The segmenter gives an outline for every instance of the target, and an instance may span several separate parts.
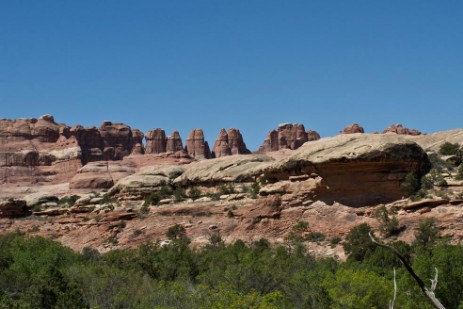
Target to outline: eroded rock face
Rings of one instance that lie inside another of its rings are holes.
[[[172,132],[167,139],[166,150],[168,152],[174,152],[183,151],[183,145],[179,132],[175,130],[175,131]]]
[[[110,188],[118,181],[123,178],[135,173],[135,168],[129,165],[124,165],[119,162],[100,161],[98,162],[91,162],[82,167],[69,182],[69,187],[72,189],[97,189]]]
[[[126,125],[122,123],[113,123],[110,121],[104,121],[99,128],[100,135],[102,139],[103,143],[103,160],[121,160],[125,156],[129,155],[132,150],[132,132],[130,126]]]
[[[9,218],[18,217],[29,213],[29,209],[28,208],[25,200],[15,199],[12,198],[8,199],[0,200],[0,218],[3,217]]]
[[[240,154],[247,154],[251,153],[247,148],[245,144],[242,136],[239,130],[235,128],[229,128],[228,132],[223,129],[222,128],[213,148],[212,157],[216,158],[220,157],[225,156]]]
[[[157,128],[147,132],[145,137],[146,141],[145,153],[148,154],[154,154],[165,153],[166,151],[167,138],[166,137],[165,131],[160,128]]]
[[[122,196],[126,195],[145,196],[153,192],[158,191],[165,185],[170,188],[171,180],[181,175],[184,171],[182,167],[174,165],[159,165],[157,166],[152,166],[144,168],[140,171],[132,175],[119,180],[108,192],[111,195],[116,195]]]
[[[424,150],[414,142],[396,135],[341,135],[306,144],[286,159],[278,161],[265,169],[265,174],[270,181],[285,180],[290,176],[303,175],[314,175],[321,178],[321,185],[317,187],[316,198],[328,203],[339,202],[346,205],[355,206],[375,205],[400,199],[405,193],[401,185],[409,171],[415,173],[420,177],[430,170],[430,162]]]
[[[131,154],[137,155],[141,155],[144,154],[144,147],[143,143],[144,133],[137,129],[133,129],[132,132],[132,149]]]
[[[354,124],[347,126],[339,133],[342,134],[349,134],[360,133],[364,133],[364,128],[359,125],[355,123]]]
[[[401,135],[411,135],[413,136],[422,135],[422,132],[418,131],[419,130],[405,128],[402,124],[398,124],[396,125],[392,125],[385,129],[382,133],[383,134],[389,133],[393,133]]]
[[[221,157],[223,156],[227,156],[231,155],[231,150],[228,142],[228,135],[226,131],[222,128],[215,142],[212,153],[212,157],[215,158]]]
[[[319,134],[314,131],[305,131],[304,125],[298,124],[287,123],[279,125],[278,130],[273,130],[269,132],[262,146],[259,148],[259,152],[264,152],[275,151],[283,149],[290,149],[294,150],[299,148],[303,144],[308,141],[316,140],[320,138]]]
[[[204,139],[204,134],[202,129],[195,129],[190,132],[186,141],[186,149],[185,149],[190,156],[197,159],[209,159],[211,156],[210,149],[208,143]]]

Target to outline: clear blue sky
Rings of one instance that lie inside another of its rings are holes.
[[[325,136],[335,135],[346,125],[356,122],[364,126],[367,132],[379,131],[391,124],[398,123],[427,132],[463,127],[463,0],[436,1],[428,0],[349,1],[197,0],[134,1],[1,0],[0,8],[0,118],[36,117],[46,113],[54,114],[56,121],[69,124],[98,125],[104,120],[123,122],[145,131],[159,126],[169,132],[177,128],[184,140],[191,129],[198,127],[204,128],[209,144],[213,143],[221,128],[238,127],[250,149],[257,149],[268,131],[283,122],[299,122]]]

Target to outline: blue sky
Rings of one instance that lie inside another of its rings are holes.
[[[181,1],[133,1],[1,0],[0,8],[0,118],[36,117],[46,113],[54,114],[56,121],[69,124],[98,125],[104,120],[126,123],[143,131],[160,127],[168,133],[177,128],[184,140],[190,130],[199,127],[204,129],[209,143],[213,143],[221,128],[238,127],[250,149],[256,149],[271,129],[284,122],[299,122],[325,136],[335,135],[346,125],[357,122],[369,132],[380,131],[391,124],[398,123],[427,132],[463,127],[463,1],[390,0],[386,1],[308,1],[239,0]]]

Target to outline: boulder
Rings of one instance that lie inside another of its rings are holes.
[[[200,159],[209,159],[211,156],[210,149],[208,143],[204,139],[204,134],[202,129],[195,129],[190,132],[186,141],[186,150],[189,156],[193,158]]]
[[[342,134],[349,134],[360,133],[364,133],[364,128],[359,125],[355,123],[354,124],[347,126],[339,133]]]
[[[167,138],[166,137],[165,131],[160,128],[157,128],[147,132],[145,137],[146,141],[145,153],[148,154],[154,154],[165,153],[166,151]]]
[[[46,207],[49,205],[56,205],[59,201],[58,197],[52,194],[44,192],[40,192],[36,193],[30,194],[24,197],[24,201],[25,200],[28,207],[32,209],[39,206],[40,207]]]

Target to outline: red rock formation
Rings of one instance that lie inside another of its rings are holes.
[[[308,130],[307,132],[306,130],[308,141],[312,141],[319,140],[320,138],[320,136],[318,132],[312,130]]]
[[[217,157],[227,156],[231,155],[231,151],[230,147],[228,143],[228,135],[224,128],[222,128],[215,142],[212,153],[212,157]]]
[[[145,137],[146,141],[145,152],[147,154],[157,154],[166,152],[166,148],[167,140],[166,136],[165,131],[160,128],[157,128],[147,132]]]
[[[241,134],[239,130],[234,128],[229,128],[228,132],[222,129],[214,145],[212,156],[215,157],[219,157],[237,154],[248,154],[251,152],[247,148],[244,142]]]
[[[132,132],[132,149],[131,154],[137,155],[141,155],[144,154],[144,147],[143,143],[144,133],[137,129],[133,129]]]
[[[355,123],[354,124],[347,126],[341,131],[340,130],[340,134],[349,134],[360,133],[364,133],[364,128],[359,125]]]
[[[172,132],[167,139],[166,150],[168,152],[174,152],[183,151],[183,145],[179,132],[175,130],[175,131]]]
[[[130,155],[132,148],[132,132],[130,126],[126,125],[122,123],[113,123],[109,121],[105,121],[100,125],[99,130],[100,134],[103,141],[104,148],[103,149],[103,154],[104,160],[121,160],[125,156]]]
[[[228,128],[228,133],[229,145],[231,152],[232,155],[237,154],[247,154],[251,153],[247,148],[245,143],[244,142],[242,135],[239,130],[239,129],[234,128],[230,128],[229,130]]]
[[[95,126],[85,128],[81,125],[77,125],[72,127],[70,131],[72,136],[76,138],[81,149],[82,155],[82,165],[92,161],[96,161],[103,160],[103,150],[104,144],[99,131]]]
[[[186,150],[189,155],[194,158],[201,159],[209,159],[211,156],[210,149],[208,143],[204,139],[204,134],[202,129],[195,129],[190,132],[186,141]]]
[[[411,135],[413,136],[422,135],[423,133],[419,131],[418,130],[405,128],[402,124],[398,124],[396,125],[392,125],[385,129],[382,133],[383,134],[389,133],[393,133],[401,135]]]
[[[304,125],[298,124],[287,123],[279,125],[278,130],[273,130],[269,132],[263,144],[258,151],[263,152],[276,151],[282,149],[291,149],[293,150],[298,148],[307,141],[316,140],[320,138],[319,134],[314,131],[305,131]]]

